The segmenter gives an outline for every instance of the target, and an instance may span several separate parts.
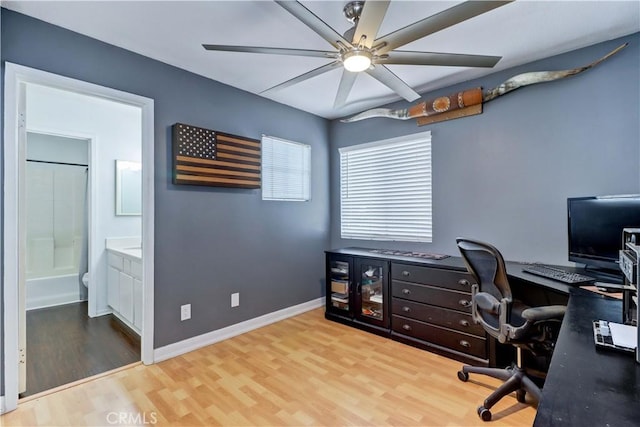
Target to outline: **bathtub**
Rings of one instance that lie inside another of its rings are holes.
[[[68,274],[70,275],[54,276],[26,280],[26,309],[28,310],[70,303],[79,301],[80,294],[79,289],[78,274]]]

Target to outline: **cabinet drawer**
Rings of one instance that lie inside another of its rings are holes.
[[[392,296],[395,297],[417,302],[425,303],[468,313],[471,313],[471,293],[459,292],[432,286],[422,285],[394,280],[392,283]]]
[[[123,257],[114,254],[108,251],[108,264],[113,267],[119,270],[123,270]]]
[[[471,285],[473,280],[470,274],[466,272],[419,266],[410,265],[406,264],[392,263],[391,270],[392,279],[429,285],[446,288],[463,292],[471,292]]]
[[[471,315],[452,310],[397,298],[393,298],[392,307],[392,314],[398,315],[420,321],[437,325],[467,333],[481,337],[485,337],[485,331],[481,326],[473,322]]]
[[[142,266],[141,262],[131,261],[131,274],[136,278],[141,279],[142,277]]]
[[[123,258],[123,266],[122,271],[125,273],[130,275],[131,273],[131,261],[127,258]]]
[[[392,315],[392,330],[397,333],[412,337],[439,345],[467,354],[481,358],[486,358],[486,339],[440,327],[400,316]]]

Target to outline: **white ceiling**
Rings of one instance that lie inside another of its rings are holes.
[[[332,61],[319,58],[209,51],[202,48],[202,43],[326,50],[334,50],[328,43],[281,7],[269,1],[2,1],[3,7],[52,23],[255,94]],[[640,31],[640,1],[540,1],[518,0],[512,3],[466,21],[399,48],[405,50],[458,53],[503,56],[494,69],[398,65],[387,66],[419,93],[430,91],[518,65]],[[269,95],[270,99],[329,119],[346,116],[399,99],[391,90],[366,74],[359,75],[345,106],[337,110],[332,107],[342,71],[337,69]],[[386,34],[460,3],[456,1],[392,1],[378,35]],[[302,1],[304,5],[342,35],[351,25],[341,13],[346,0],[338,1]]]

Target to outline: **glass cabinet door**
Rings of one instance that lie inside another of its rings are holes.
[[[350,301],[349,297],[350,291],[350,263],[346,260],[329,259],[329,266],[330,288],[330,304],[334,311],[343,311],[348,313],[350,309]]]
[[[358,303],[359,312],[356,315],[363,320],[373,320],[373,323],[383,323],[386,319],[385,313],[386,301],[386,284],[384,263],[373,260],[369,261],[365,260],[361,260],[357,265],[357,279],[359,284]]]

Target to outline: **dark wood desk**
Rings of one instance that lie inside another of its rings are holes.
[[[533,426],[628,426],[640,424],[640,364],[636,363],[632,354],[621,353],[596,349],[593,342],[592,321],[598,319],[621,322],[622,318],[622,301],[599,295],[577,288],[571,288],[567,310],[553,356]]]

